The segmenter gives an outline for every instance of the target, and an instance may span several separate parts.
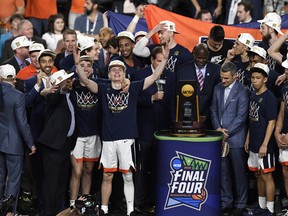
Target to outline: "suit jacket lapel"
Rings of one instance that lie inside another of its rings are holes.
[[[224,86],[221,85],[220,94],[220,98],[221,112],[222,114],[224,111],[224,107],[225,109],[224,102],[224,92],[225,90]]]
[[[236,82],[232,88],[228,97],[225,104],[225,109],[227,107],[231,100],[234,96],[235,95],[237,94],[238,90],[238,83]]]

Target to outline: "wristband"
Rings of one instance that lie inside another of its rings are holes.
[[[132,22],[137,23],[138,23],[138,22],[140,18],[136,15],[135,15],[132,20]]]

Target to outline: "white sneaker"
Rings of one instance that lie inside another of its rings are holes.
[[[282,212],[283,213],[282,216],[288,216],[288,209],[283,209]]]

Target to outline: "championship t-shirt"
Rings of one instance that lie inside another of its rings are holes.
[[[95,94],[91,92],[85,87],[80,84],[79,80],[75,80],[73,83],[73,89],[70,94],[70,98],[72,102],[75,109],[76,114],[76,118],[78,129],[78,136],[81,137],[85,137],[95,135],[99,135],[100,133],[101,115],[101,109],[98,98],[97,94]]]
[[[143,90],[144,80],[139,81],[131,82],[129,89],[127,93],[122,92],[122,90],[116,90],[111,87],[111,84],[98,84],[98,93],[102,106],[103,119],[102,120],[102,141],[110,141],[124,139],[129,139],[136,138],[138,135],[136,116],[137,106],[137,99]]]
[[[278,110],[276,97],[267,89],[266,91],[259,95],[256,94],[256,91],[253,91],[250,98],[249,117],[250,138],[249,143],[249,150],[255,153],[258,153],[260,148],[263,143],[265,137],[266,131],[268,125],[268,121],[277,119],[277,114]],[[273,144],[274,146],[273,139],[274,137],[272,132],[272,135],[268,145],[267,151],[271,153],[273,150]]]

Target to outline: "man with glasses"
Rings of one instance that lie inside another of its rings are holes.
[[[3,61],[2,65],[6,64],[10,64],[11,65],[15,68],[16,72],[16,74],[22,69],[31,63],[25,60],[27,59],[29,55],[29,46],[34,42],[29,41],[27,37],[25,36],[19,36],[14,39],[11,44],[11,47],[14,52],[14,55],[10,58],[4,62]]]

